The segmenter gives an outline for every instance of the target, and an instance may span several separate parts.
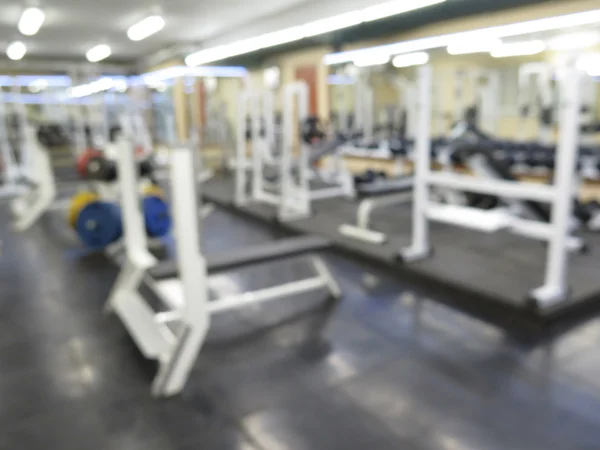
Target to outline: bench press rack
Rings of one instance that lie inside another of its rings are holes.
[[[341,143],[333,142],[316,151],[298,135],[300,126],[308,116],[308,85],[302,81],[283,85],[283,119],[282,123],[283,135],[280,154],[275,155],[272,150],[275,145],[274,129],[273,94],[269,90],[265,93],[247,90],[240,95],[238,106],[238,121],[235,182],[235,202],[238,207],[254,202],[269,204],[276,208],[278,219],[283,222],[309,217],[312,213],[312,202],[337,197],[355,198],[355,194],[353,177],[345,167],[341,153],[335,151]],[[275,168],[277,172],[277,181],[273,183],[265,181],[264,172],[265,167]],[[251,130],[252,142],[252,156],[249,162],[246,153],[246,132]],[[328,165],[320,170],[313,170],[314,163],[329,155]],[[315,188],[310,181],[320,179],[328,186]],[[265,136],[261,137],[261,117],[265,118]],[[248,168],[252,171],[251,180],[248,179]],[[250,116],[250,130],[245,119]],[[248,193],[248,180],[252,186]],[[293,150],[299,148],[298,154]]]
[[[4,98],[0,99],[0,144],[2,160],[4,165],[4,185],[0,191],[0,198],[10,199],[10,207],[14,217],[14,229],[19,232],[27,231],[47,211],[53,209],[57,193],[52,164],[48,150],[39,143],[36,134],[36,129],[28,122],[24,105],[16,96],[17,100],[13,105],[18,120],[20,135],[20,157],[18,162],[8,136],[6,125],[6,105]]]
[[[415,181],[413,203],[412,246],[399,250],[398,257],[402,262],[411,263],[430,256],[432,252],[429,234],[429,222],[434,221],[490,233],[518,226],[523,236],[548,243],[544,284],[531,292],[528,301],[534,307],[547,308],[567,300],[569,293],[567,283],[568,257],[573,245],[570,229],[573,207],[572,189],[575,179],[575,171],[579,139],[579,128],[578,119],[581,102],[581,74],[573,67],[566,68],[560,81],[561,94],[559,136],[554,185],[544,185],[527,182],[518,182],[468,176],[449,173],[431,173],[430,135],[431,115],[431,66],[422,66],[419,70],[419,118],[415,160]],[[430,187],[459,190],[508,198],[549,203],[551,207],[550,223],[519,219],[518,223],[513,220],[507,220],[506,214],[501,211],[485,211],[467,207],[441,204],[429,200]]]
[[[134,161],[134,149],[130,136],[132,127],[123,118],[123,134],[117,143],[119,147],[119,174],[126,255],[125,262],[106,304],[106,310],[118,316],[144,356],[158,361],[159,368],[152,385],[152,395],[159,397],[175,395],[182,392],[209,329],[211,315],[233,309],[315,291],[327,291],[333,301],[341,297],[341,292],[326,264],[315,252],[329,248],[331,243],[326,239],[315,236],[294,237],[218,255],[203,255],[200,246],[198,215],[191,212],[199,210],[193,151],[189,146],[178,144],[170,152],[170,167],[172,190],[172,201],[177,257],[177,261],[158,262],[148,251],[137,188],[137,174]],[[208,275],[307,254],[317,274],[313,277],[259,290],[217,299],[209,299]],[[156,312],[139,290],[143,282],[169,309],[165,312]]]

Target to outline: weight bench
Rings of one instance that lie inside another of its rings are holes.
[[[331,247],[331,241],[323,237],[317,236],[300,236],[247,247],[207,256],[206,261],[208,275],[229,270],[239,269],[250,265],[267,263],[284,258],[289,258],[327,249]],[[180,276],[177,261],[171,260],[160,262],[147,271],[151,278],[158,280]]]
[[[408,203],[412,200],[413,177],[404,177],[375,183],[370,190],[368,184],[361,188],[361,194],[367,197],[362,199],[358,206],[355,224],[343,224],[339,226],[338,232],[348,238],[355,239],[374,244],[381,245],[387,242],[388,238],[386,234],[370,228],[372,215],[375,210]]]
[[[158,361],[159,368],[152,385],[152,393],[156,396],[168,396],[178,394],[183,389],[207,334],[211,315],[233,309],[315,291],[328,291],[331,299],[341,298],[341,292],[326,264],[315,252],[329,248],[331,243],[326,239],[316,236],[296,237],[204,257],[200,251],[198,215],[189,212],[198,210],[193,152],[188,148],[178,148],[171,151],[172,204],[178,257],[176,261],[159,262],[148,253],[137,189],[137,176],[134,163],[134,145],[123,136],[118,143],[119,149],[121,195],[126,255],[126,261],[107,301],[106,309],[118,316],[144,356]],[[249,292],[209,300],[208,274],[233,270],[302,255],[309,256],[316,276]],[[158,312],[152,307],[140,288],[143,283],[150,288],[169,310]]]

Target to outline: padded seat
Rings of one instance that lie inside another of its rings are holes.
[[[323,237],[312,235],[289,238],[242,248],[207,256],[207,269],[209,274],[241,268],[246,266],[278,260],[326,249],[331,246],[331,241]],[[169,260],[161,262],[149,269],[148,273],[152,278],[157,280],[176,277],[180,275],[177,260]]]

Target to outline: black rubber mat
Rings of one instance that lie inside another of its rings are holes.
[[[366,243],[340,235],[338,228],[343,223],[355,223],[357,204],[343,199],[333,199],[315,202],[313,217],[277,225],[284,229],[299,233],[322,234],[333,240],[341,250],[387,267],[406,280],[416,282],[426,291],[445,302],[479,317],[516,331],[535,332],[557,331],[587,317],[592,312],[600,309],[600,278],[596,274],[596,268],[600,266],[600,246],[600,233],[585,233],[583,237],[593,250],[585,254],[572,254],[569,261],[569,278],[570,296],[568,300],[545,310],[534,310],[526,305],[530,292],[543,284],[546,258],[546,246],[542,243],[504,232],[489,234],[433,223],[431,225],[431,240],[434,250],[434,256],[409,265],[401,265],[394,260],[398,250],[411,244],[411,206],[406,205],[375,212],[372,219],[372,229],[385,232],[390,240],[383,246]],[[232,207],[232,182],[225,178],[217,178],[206,184],[203,191],[206,199],[222,205]],[[274,207],[251,204],[238,210],[249,216],[274,224]]]

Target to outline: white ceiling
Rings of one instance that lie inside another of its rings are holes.
[[[84,60],[85,51],[100,43],[110,44],[114,54],[107,62],[123,61],[132,62],[177,44],[189,44],[200,45],[202,41],[214,39],[265,18],[270,18],[313,0],[160,0],[155,4],[142,0],[41,0],[40,6],[46,13],[46,21],[37,35],[30,37],[19,35],[17,24],[25,2],[12,0],[0,0],[0,48],[5,48],[12,40],[21,39],[29,46],[26,58],[39,59]],[[129,41],[126,35],[128,27],[152,13],[158,7],[166,21],[164,30],[140,42]]]

